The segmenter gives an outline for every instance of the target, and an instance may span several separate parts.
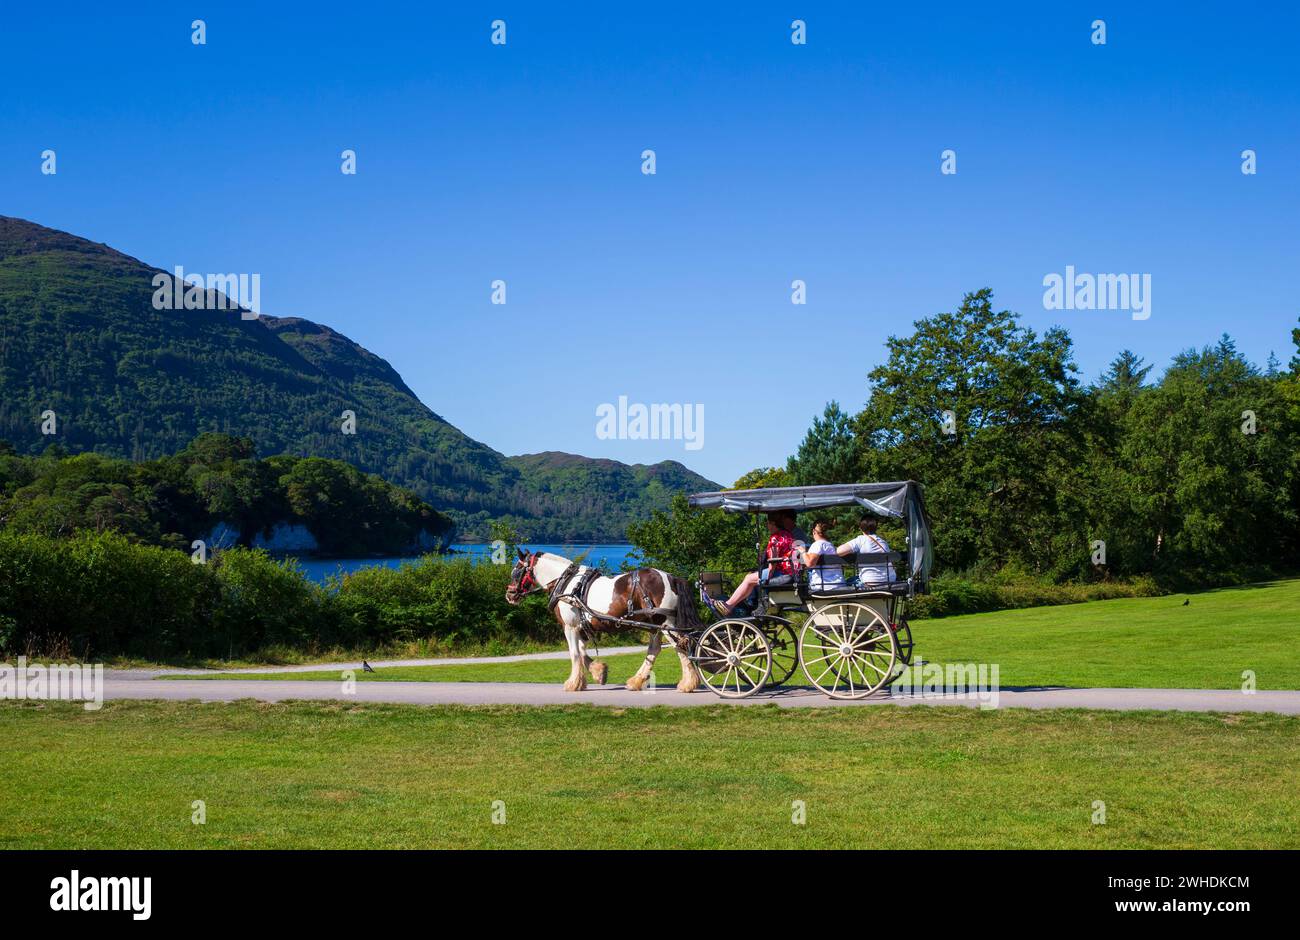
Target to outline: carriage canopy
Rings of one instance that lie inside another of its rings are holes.
[[[689,496],[688,505],[699,508],[720,508],[725,511],[754,513],[788,510],[801,512],[833,507],[858,506],[878,516],[904,520],[908,534],[908,561],[913,580],[923,585],[928,584],[932,558],[932,548],[927,517],[919,484],[914,481],[842,484],[792,487],[775,487],[700,493]]]

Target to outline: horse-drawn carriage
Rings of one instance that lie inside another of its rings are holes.
[[[835,698],[861,698],[879,690],[911,662],[912,640],[906,617],[906,599],[927,591],[932,558],[929,528],[919,484],[909,481],[703,492],[689,497],[690,506],[754,514],[761,533],[760,514],[854,507],[880,519],[901,521],[905,529],[906,550],[852,554],[819,559],[826,565],[850,565],[854,574],[828,586],[826,577],[809,578],[807,570],[760,578],[747,607],[736,609],[708,624],[699,621],[690,585],[681,577],[651,567],[611,576],[553,553],[519,551],[505,599],[513,605],[529,594],[544,592],[568,642],[571,670],[565,690],[583,691],[588,674],[603,685],[608,670],[588,653],[587,642],[603,633],[645,629],[651,635],[645,660],[626,686],[640,691],[651,676],[654,663],[665,639],[677,650],[684,675],[676,688],[693,692],[701,682],[720,696],[740,698],[788,682],[799,667],[814,687]],[[727,572],[702,572],[696,585],[714,599],[730,592]],[[758,569],[785,567],[795,558],[767,558],[759,539]],[[861,577],[869,569],[891,573],[883,579]]]
[[[912,481],[723,491],[689,496],[690,506],[754,514],[758,526],[763,514],[855,507],[876,517],[901,521],[906,531],[906,550],[850,554],[841,558],[821,559],[823,565],[844,565],[853,571],[830,585],[801,566],[793,573],[761,579],[747,609],[738,609],[704,628],[693,640],[691,656],[705,685],[721,697],[742,697],[788,682],[799,668],[814,687],[834,698],[861,698],[879,690],[911,662],[913,642],[906,616],[907,599],[927,591],[932,558],[929,528],[919,484]],[[717,599],[731,591],[728,572],[700,572],[699,587]],[[894,577],[862,581],[859,571],[888,571]],[[760,536],[758,567],[785,560],[764,558]]]

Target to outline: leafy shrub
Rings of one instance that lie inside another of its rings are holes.
[[[16,619],[8,615],[0,615],[0,652],[12,649],[18,634],[18,623]]]
[[[503,599],[510,568],[430,556],[397,569],[375,566],[334,580],[325,588],[312,583],[295,560],[276,560],[260,550],[234,549],[216,553],[208,565],[195,565],[184,552],[139,545],[115,534],[80,534],[62,541],[31,534],[0,533],[0,651],[22,650],[30,640],[46,647],[57,640],[81,657],[123,654],[159,659],[181,656],[221,657],[275,650],[313,651],[336,646],[371,648],[421,641],[445,647],[558,639],[559,631],[540,597],[511,608]]]
[[[953,576],[937,578],[931,583],[931,594],[913,599],[909,605],[909,618],[918,619],[1018,608],[1068,604],[1125,597],[1156,596],[1165,593],[1153,578],[1145,577],[1122,581],[1075,584],[1054,584],[1049,582],[1005,577],[985,581]]]
[[[542,600],[534,598],[512,608],[503,601],[510,570],[506,565],[474,564],[468,559],[445,560],[427,555],[422,560],[395,568],[377,567],[365,568],[333,581],[345,641],[362,644],[404,643],[416,639],[435,639],[446,645],[482,643],[504,636],[519,638],[556,638],[559,630]]]
[[[28,534],[0,533],[0,616],[11,618],[17,625],[5,639],[6,649],[20,648],[28,638],[64,637],[75,654],[122,652],[152,657],[204,645],[221,592],[211,570],[193,564],[185,553],[134,544],[113,533],[89,534],[58,541]]]
[[[330,639],[333,612],[326,593],[307,578],[296,559],[275,560],[262,550],[233,549],[215,554],[212,564],[221,587],[222,597],[214,619],[214,640],[227,642],[226,654],[256,650],[268,646],[309,647]]]

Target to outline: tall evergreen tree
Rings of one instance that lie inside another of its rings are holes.
[[[837,402],[833,400],[827,404],[821,417],[815,418],[812,426],[801,443],[795,456],[790,459],[787,468],[788,475],[793,485],[810,485],[853,482],[858,463],[858,444],[851,417],[843,411]]]

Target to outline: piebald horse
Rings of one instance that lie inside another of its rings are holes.
[[[632,609],[656,608],[676,612],[672,615],[660,613],[646,618],[647,624],[687,631],[702,629],[689,587],[682,579],[657,569],[643,568],[614,577],[601,576],[591,582],[585,602],[594,615],[590,622],[590,633],[595,634],[617,630],[618,624],[598,616],[622,617]],[[567,601],[559,601],[554,608],[554,613],[564,631],[571,661],[571,672],[563,688],[570,692],[586,690],[588,672],[596,684],[603,684],[607,676],[607,664],[591,660],[587,653],[587,637],[579,610]],[[551,591],[573,564],[570,560],[554,553],[526,553],[521,550],[506,591],[506,600],[514,606],[526,595],[540,591]],[[638,691],[644,687],[665,639],[675,647],[681,664],[682,677],[676,687],[681,692],[694,692],[700,684],[699,673],[687,654],[687,644],[682,635],[656,628],[651,634],[645,659],[638,670],[625,684],[629,690]]]

